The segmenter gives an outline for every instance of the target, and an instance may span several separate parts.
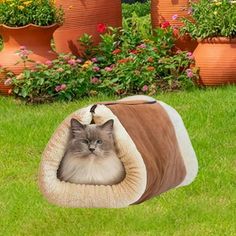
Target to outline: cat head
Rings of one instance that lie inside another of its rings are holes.
[[[112,119],[107,121],[103,124],[99,125],[93,124],[89,125],[85,125],[81,124],[78,120],[72,118],[71,121],[71,125],[72,145],[70,146],[70,150],[72,153],[73,151],[76,156],[81,157],[86,157],[90,156],[99,157],[104,157],[110,153],[115,151],[113,136],[113,125],[114,121]]]

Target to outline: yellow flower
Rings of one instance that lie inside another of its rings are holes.
[[[18,6],[19,11],[20,10],[22,10],[26,7],[22,6]]]
[[[222,2],[216,2],[215,5],[218,6],[222,4]]]
[[[214,15],[217,15],[218,12],[216,11],[214,11]]]
[[[92,61],[89,60],[85,61],[85,62],[82,66],[82,68],[88,68],[91,64],[92,66]]]
[[[31,4],[33,2],[31,1],[27,1],[22,3],[26,6],[27,6]]]
[[[85,60],[85,64],[91,65],[92,63],[92,61],[91,60],[87,60],[86,62]]]

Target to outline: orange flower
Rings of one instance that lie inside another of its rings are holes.
[[[155,60],[151,57],[150,56],[147,60],[148,62],[153,63],[154,61]]]
[[[115,55],[120,53],[122,51],[120,49],[116,49],[111,53]]]
[[[123,59],[118,60],[118,63],[123,64],[134,60],[131,58],[125,58]]]
[[[9,89],[8,92],[9,95],[12,94],[12,89]]]
[[[155,67],[151,66],[148,66],[147,69],[148,71],[152,71],[155,70]]]

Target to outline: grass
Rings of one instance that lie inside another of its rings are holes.
[[[170,191],[142,204],[122,209],[67,209],[51,205],[42,197],[37,185],[37,174],[42,152],[53,131],[68,114],[77,109],[99,100],[102,101],[112,99],[105,97],[86,99],[71,103],[58,103],[36,106],[27,106],[10,98],[0,97],[0,206],[0,235],[79,235],[94,235],[98,236],[115,235],[144,236],[158,235],[175,236],[236,235],[235,221],[236,203],[235,181],[236,161],[236,85],[222,88],[192,91],[157,95],[157,98],[175,107],[182,116],[191,138],[199,160],[199,174],[195,182],[189,186]]]

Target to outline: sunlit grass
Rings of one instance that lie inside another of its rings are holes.
[[[194,183],[189,186],[171,191],[142,204],[123,209],[68,209],[50,205],[42,196],[38,189],[37,182],[38,169],[42,152],[48,140],[59,123],[70,113],[77,109],[97,101],[111,100],[115,98],[104,97],[87,99],[71,103],[57,103],[37,106],[25,105],[10,98],[0,98],[0,235],[94,235],[98,236],[109,235],[167,235],[183,236],[228,235],[236,235],[235,225],[236,199],[235,187],[236,155],[236,87],[232,86],[223,88],[164,94],[157,95],[157,99],[164,101],[174,107],[182,116],[197,154],[200,168],[198,177]]]

